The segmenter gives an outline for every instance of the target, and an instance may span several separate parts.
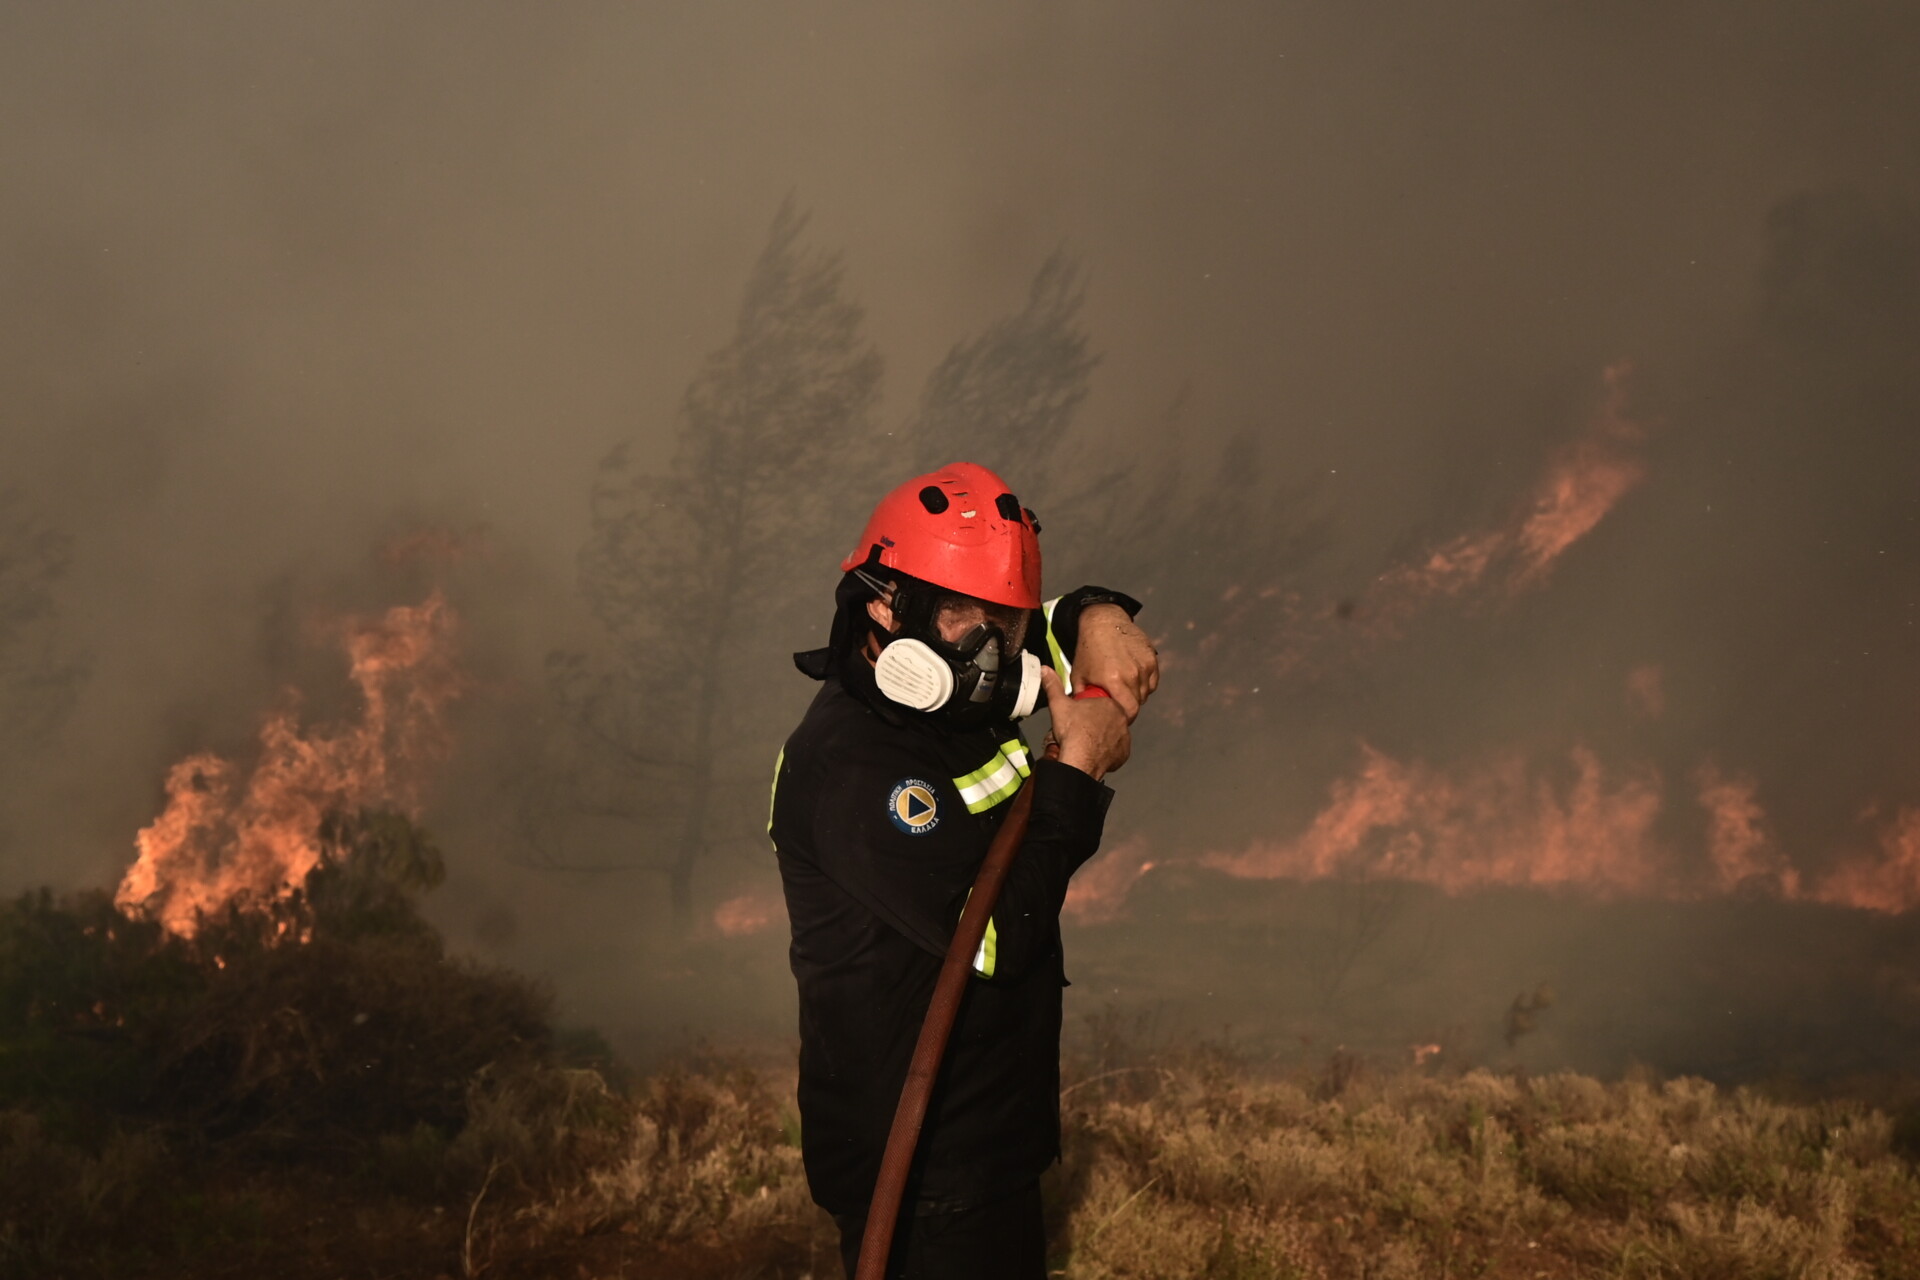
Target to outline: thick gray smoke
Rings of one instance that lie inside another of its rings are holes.
[[[456,755],[427,814],[453,870],[434,908],[456,944],[554,976],[568,1010],[641,1047],[708,1030],[778,1041],[791,1021],[776,917],[765,933],[674,948],[659,875],[543,867],[516,830],[516,785],[548,765],[545,655],[606,644],[576,588],[596,464],[623,441],[641,469],[666,464],[684,388],[733,330],[742,288],[784,198],[811,212],[807,244],[844,254],[844,284],[886,366],[878,470],[906,474],[925,444],[906,439],[922,381],[951,345],[1019,308],[1035,272],[1060,247],[1088,273],[1080,323],[1101,361],[1044,476],[1012,479],[1047,523],[1053,588],[1082,576],[1147,595],[1146,623],[1176,659],[1118,786],[1113,833],[1162,863],[1296,842],[1369,749],[1457,784],[1522,757],[1556,795],[1573,793],[1576,747],[1601,762],[1604,795],[1650,777],[1659,802],[1636,833],[1704,876],[1716,833],[1697,793],[1732,779],[1762,814],[1746,856],[1818,884],[1920,807],[1920,436],[1920,81],[1912,7],[1872,3],[1309,5],[686,6],[49,4],[0,3],[0,575],[0,619],[34,613],[21,643],[0,629],[0,689],[33,686],[0,753],[0,886],[111,884],[176,758],[198,749],[242,753],[286,686],[307,688],[316,718],[343,702],[327,619],[451,591],[474,675]],[[1277,881],[1210,927],[1219,876],[1192,866],[1142,881],[1115,919],[1084,930],[1082,1001],[1185,1002],[1196,1020],[1390,1040],[1497,1022],[1514,992],[1553,979],[1564,992],[1538,1040],[1569,1059],[1764,1071],[1773,1040],[1707,1041],[1697,1010],[1740,992],[1741,1023],[1812,1031],[1809,995],[1744,959],[1796,926],[1852,992],[1826,1013],[1890,1048],[1847,1069],[1882,1067],[1912,1049],[1911,940],[1879,916],[1851,952],[1828,907],[1753,904],[1765,922],[1582,896],[1414,896],[1322,912]],[[1401,617],[1391,578],[1465,535],[1511,527],[1602,414],[1604,371],[1621,365],[1635,479],[1526,591],[1444,594]],[[744,844],[700,866],[698,908],[774,894],[769,858]],[[819,616],[770,615],[754,640],[768,656],[820,641],[835,566],[818,562]],[[766,680],[765,755],[809,694],[798,676]],[[1094,540],[1088,482],[1112,474],[1138,510]],[[454,531],[461,554],[399,563],[380,549],[422,527]],[[32,558],[15,527],[62,536],[44,612]],[[620,867],[646,831],[608,827],[590,861]],[[1699,979],[1657,1019],[1635,1003],[1678,972]],[[73,694],[51,738],[28,730]],[[872,495],[845,494],[849,537]]]

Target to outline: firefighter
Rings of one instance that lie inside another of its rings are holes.
[[[880,502],[843,570],[829,647],[795,655],[796,666],[823,684],[777,763],[770,822],[792,928],[790,963],[799,987],[801,1143],[811,1194],[838,1222],[848,1277],[853,1277],[870,1197],[907,1066],[949,943],[991,839],[1015,794],[1030,777],[1037,785],[1028,833],[990,919],[927,1114],[892,1250],[888,1276],[1042,1278],[1045,1246],[1037,1178],[1059,1155],[1058,1066],[1064,976],[1058,920],[1070,875],[1096,851],[1111,793],[1101,778],[1128,758],[1130,721],[1159,680],[1155,651],[1132,621],[1139,603],[1120,593],[1091,587],[1042,603],[1038,523],[990,470],[960,462],[903,484]],[[1045,698],[1058,759],[1033,759],[1014,724]],[[1111,697],[1069,700],[1068,689],[1098,683]]]

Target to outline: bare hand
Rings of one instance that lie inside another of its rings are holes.
[[[1157,652],[1146,635],[1118,604],[1102,603],[1084,608],[1079,616],[1077,645],[1071,669],[1075,688],[1095,685],[1106,689],[1130,725],[1159,683]]]
[[[1125,764],[1130,754],[1130,731],[1126,717],[1114,697],[1077,699],[1070,698],[1059,676],[1050,668],[1042,668],[1042,679],[1051,717],[1050,737],[1058,744],[1060,761],[1081,770],[1096,780]]]

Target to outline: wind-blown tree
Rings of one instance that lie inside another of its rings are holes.
[[[1088,393],[1091,373],[1099,363],[1079,318],[1085,297],[1084,271],[1064,250],[1055,250],[1037,271],[1022,310],[995,321],[975,337],[958,342],[929,375],[917,414],[908,429],[921,472],[955,460],[976,461],[991,468],[1017,486],[1051,482],[1050,468],[1058,447]]]
[[[642,468],[628,444],[615,448],[599,466],[591,497],[591,533],[579,559],[580,591],[604,630],[601,652],[554,654],[548,665],[571,749],[562,774],[549,778],[530,827],[545,862],[578,865],[565,851],[565,828],[581,817],[637,825],[659,849],[597,865],[643,866],[665,873],[675,923],[683,931],[692,921],[694,869],[719,844],[758,838],[778,730],[793,711],[794,677],[783,655],[813,640],[826,605],[817,582],[793,574],[794,565],[838,561],[876,480],[873,415],[882,361],[863,333],[863,310],[845,295],[841,258],[802,246],[806,218],[787,201],[747,282],[732,339],[712,354],[684,393],[671,460],[661,472]]]
[[[1050,588],[1072,585],[1082,570],[1115,587],[1141,581],[1141,551],[1149,543],[1137,513],[1158,508],[1177,481],[1177,469],[1135,466],[1123,456],[1089,469],[1093,448],[1075,454],[1076,471],[1069,471],[1060,446],[1076,433],[1076,423],[1101,357],[1094,353],[1082,317],[1086,296],[1086,272],[1066,250],[1056,250],[1038,267],[1022,307],[954,345],[927,378],[918,409],[906,432],[923,471],[954,460],[977,461],[1001,474],[1051,531],[1043,537]],[[1098,434],[1079,432],[1081,440],[1095,443]]]

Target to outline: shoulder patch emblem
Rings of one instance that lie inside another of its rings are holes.
[[[936,795],[932,784],[922,779],[906,778],[896,784],[888,800],[889,817],[896,827],[907,834],[918,835],[930,832],[938,825],[939,819]]]

